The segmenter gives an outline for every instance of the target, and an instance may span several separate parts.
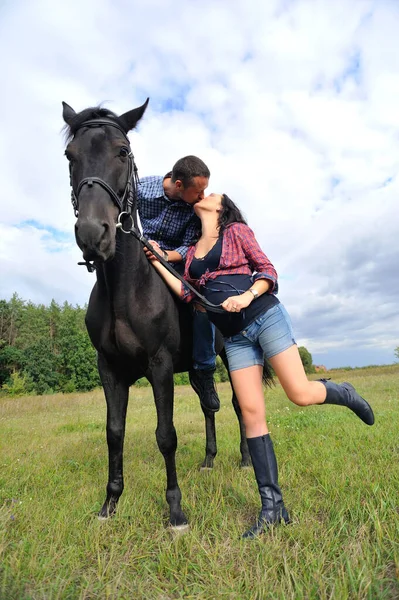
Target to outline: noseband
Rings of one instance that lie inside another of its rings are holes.
[[[110,196],[115,205],[119,208],[119,213],[126,212],[130,215],[132,214],[132,209],[136,196],[138,180],[138,172],[130,146],[126,133],[119,124],[109,119],[92,119],[84,122],[79,126],[78,130],[84,127],[89,127],[91,128],[105,126],[111,126],[117,128],[124,136],[127,142],[130,151],[128,155],[128,169],[126,185],[123,193],[121,197],[117,194],[107,182],[100,178],[95,176],[85,178],[80,181],[75,192],[72,180],[72,171],[70,171],[71,201],[74,211],[75,216],[78,217],[79,213],[79,194],[84,186],[93,187],[94,183],[100,185]]]

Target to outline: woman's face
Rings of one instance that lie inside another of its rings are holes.
[[[214,193],[212,193],[205,197],[194,204],[194,209],[195,213],[199,216],[204,213],[213,212],[217,216],[221,209],[222,205],[222,195]]]

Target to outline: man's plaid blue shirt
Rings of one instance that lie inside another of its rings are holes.
[[[192,206],[180,200],[171,200],[164,194],[163,183],[164,177],[160,176],[141,177],[138,187],[138,210],[144,235],[147,239],[157,241],[163,250],[175,250],[185,258],[189,247],[197,240],[201,222],[194,212]]]

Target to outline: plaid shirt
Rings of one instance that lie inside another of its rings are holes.
[[[170,199],[165,195],[163,186],[164,176],[153,176],[141,178],[138,187],[138,212],[145,237],[158,243],[163,250],[175,250],[185,259],[189,247],[197,240],[200,227],[200,220],[195,214],[192,207],[183,201]]]
[[[223,236],[222,251],[219,265],[216,270],[211,272],[207,271],[199,280],[193,280],[189,274],[189,269],[195,253],[195,246],[191,246],[188,251],[185,266],[184,278],[195,287],[199,288],[204,285],[208,280],[212,280],[221,275],[243,274],[252,275],[254,281],[258,279],[266,279],[271,281],[272,285],[267,293],[278,293],[277,273],[274,267],[260,247],[256,239],[252,230],[246,225],[242,223],[233,223],[225,229]],[[188,302],[195,298],[194,294],[182,284],[181,299]]]

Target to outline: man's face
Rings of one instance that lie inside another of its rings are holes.
[[[179,198],[188,204],[193,205],[204,198],[204,190],[208,187],[209,179],[205,177],[198,176],[194,177],[190,185],[185,189],[183,185],[179,180],[174,183],[178,189],[179,193]]]

